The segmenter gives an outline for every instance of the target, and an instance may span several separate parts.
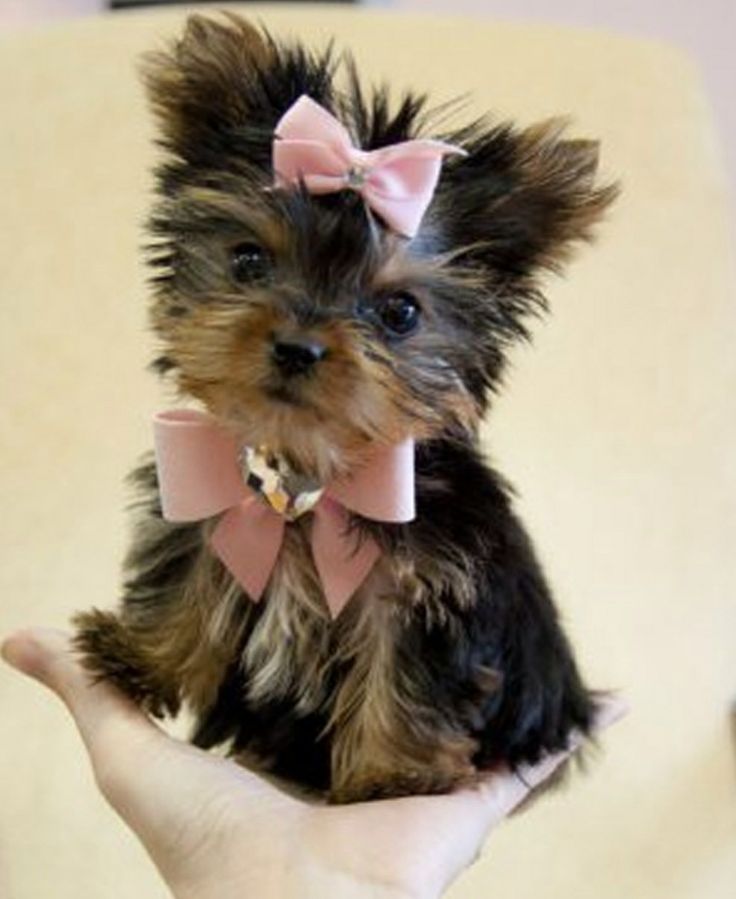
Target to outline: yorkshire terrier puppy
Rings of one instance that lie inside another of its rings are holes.
[[[527,319],[545,307],[537,276],[560,267],[615,197],[615,186],[596,183],[597,144],[565,137],[559,121],[524,129],[481,120],[434,140],[424,98],[409,93],[393,108],[385,89],[365,93],[349,58],[338,89],[335,56],[280,42],[232,14],[219,21],[192,16],[180,40],[147,58],[143,72],[167,157],[157,170],[158,202],[152,217],[153,325],[163,347],[155,363],[198,408],[163,414],[156,419],[156,460],[147,459],[131,476],[140,498],[120,609],[77,614],[76,644],[90,672],[113,683],[153,715],[175,714],[185,702],[197,720],[192,740],[202,748],[226,743],[234,757],[340,802],[450,790],[498,764],[519,765],[566,746],[571,731],[589,734],[597,696],[584,686],[529,539],[513,510],[509,487],[482,457],[477,428],[501,379],[507,347],[527,336]]]

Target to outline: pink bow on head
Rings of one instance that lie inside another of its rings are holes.
[[[340,122],[325,109],[306,95],[302,95],[281,118],[275,129],[276,139],[273,146],[273,162],[277,187],[295,185],[302,181],[310,193],[321,194],[351,189],[361,194],[366,202],[391,228],[407,237],[414,237],[431,200],[439,177],[443,156],[449,154],[465,154],[462,148],[434,140],[412,140],[370,151],[364,151],[353,146],[349,134]]]
[[[285,519],[245,484],[239,465],[239,447],[234,437],[203,412],[184,410],[161,413],[154,418],[156,461],[164,519],[175,522],[196,521],[218,515],[222,515],[211,537],[211,547],[253,601],[259,601],[274,568],[284,536]],[[380,448],[370,462],[350,479],[330,483],[315,507],[310,544],[331,617],[336,617],[371,569],[381,553],[376,543],[368,536],[359,541],[348,532],[349,510],[370,519],[388,522],[407,522],[414,518],[413,441],[407,441],[394,447]]]

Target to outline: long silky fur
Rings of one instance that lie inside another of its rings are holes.
[[[166,156],[156,171],[159,199],[151,217],[152,323],[161,348],[152,365],[240,437],[283,453],[296,468],[324,480],[348,473],[367,459],[374,445],[416,439],[417,517],[408,524],[383,524],[355,518],[356,534],[370,534],[382,548],[381,560],[339,617],[331,622],[310,554],[308,517],[289,525],[266,595],[253,603],[208,548],[213,521],[178,526],[163,520],[153,461],[145,460],[131,476],[138,503],[119,611],[94,610],[77,615],[77,645],[90,671],[113,682],[154,714],[175,713],[186,702],[197,718],[193,741],[204,748],[225,742],[240,759],[340,802],[450,789],[501,763],[518,765],[565,746],[571,729],[589,733],[596,697],[583,683],[529,539],[513,510],[511,489],[479,452],[477,426],[502,378],[506,348],[529,335],[528,320],[546,307],[537,276],[560,268],[616,196],[616,188],[596,181],[597,147],[593,142],[569,139],[560,120],[525,128],[483,119],[438,136],[464,147],[467,155],[446,159],[436,194],[417,237],[409,242],[392,233],[350,192],[313,198],[304,189],[274,190],[270,156],[274,127],[287,108],[304,92],[338,116],[363,148],[372,149],[423,135],[439,120],[420,95],[405,94],[394,108],[387,88],[366,92],[349,57],[338,88],[339,59],[331,47],[321,53],[281,42],[230,13],[219,19],[191,16],[183,37],[145,59],[144,74]],[[282,327],[317,333],[330,354],[291,406],[269,399],[269,340]],[[421,301],[424,322],[415,336],[392,341],[356,312],[358,299],[409,288]],[[280,267],[273,282],[243,288],[229,278],[228,249],[244,238],[262,244]]]

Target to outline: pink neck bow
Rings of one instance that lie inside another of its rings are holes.
[[[273,165],[278,187],[296,185],[303,181],[309,193],[322,194],[351,189],[360,193],[366,202],[392,229],[408,238],[415,235],[436,188],[443,156],[449,154],[466,154],[462,148],[434,140],[412,140],[370,151],[364,151],[353,146],[349,134],[342,124],[325,109],[306,95],[302,95],[281,118],[275,129],[276,139],[273,145]]]
[[[254,602],[259,600],[265,589],[282,545],[286,520],[245,483],[239,464],[239,447],[234,437],[207,414],[188,410],[164,412],[154,418],[156,461],[164,519],[174,522],[197,521],[223,513],[210,539],[211,547]],[[407,522],[414,518],[414,443],[410,440],[398,445],[379,449],[372,460],[349,479],[329,483],[313,509],[314,517],[311,533],[312,553],[331,616],[336,617],[370,571],[381,553],[378,546],[369,536],[359,541],[348,530],[349,512],[382,522]]]

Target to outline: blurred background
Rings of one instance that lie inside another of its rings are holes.
[[[720,138],[719,153],[723,154],[729,177],[732,208],[736,190],[736,104],[732,101],[736,80],[736,55],[733,50],[736,33],[736,2],[732,0],[707,0],[676,2],[672,0],[364,0],[356,5],[421,13],[470,14],[501,19],[534,20],[558,24],[610,29],[631,35],[670,41],[689,51],[699,64],[713,109]],[[10,29],[32,23],[100,13],[112,9],[121,10],[159,5],[178,5],[170,0],[161,0],[157,3],[144,0],[0,0],[0,29]],[[215,6],[226,6],[222,1]]]

